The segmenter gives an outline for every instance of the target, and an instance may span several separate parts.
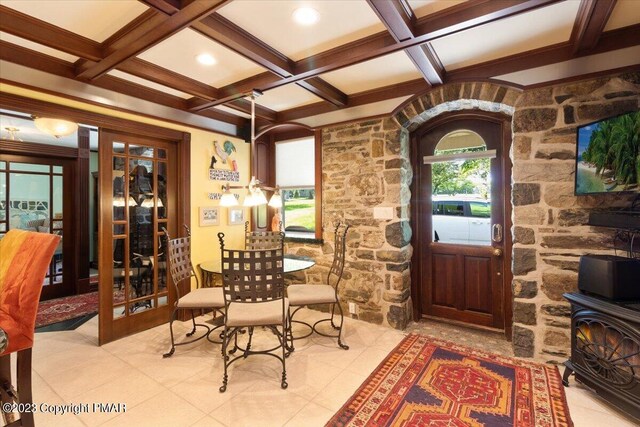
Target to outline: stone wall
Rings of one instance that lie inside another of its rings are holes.
[[[635,73],[525,91],[517,102],[513,120],[513,174],[512,178],[513,228],[514,317],[513,342],[515,355],[551,361],[564,361],[569,354],[570,342],[570,307],[562,298],[562,293],[576,291],[579,256],[588,253],[611,253],[613,233],[607,229],[585,226],[591,210],[630,206],[631,196],[612,194],[574,197],[576,126],[640,108],[640,74]]]
[[[513,343],[515,355],[553,361],[565,360],[569,347],[569,306],[562,299],[562,293],[576,289],[579,256],[586,253],[610,253],[611,232],[585,226],[590,210],[629,205],[630,197],[617,195],[574,197],[575,133],[578,125],[640,108],[640,74],[634,73],[536,89],[523,92],[493,83],[464,83],[444,85],[410,102],[392,118],[366,121],[323,129],[323,204],[324,246],[288,242],[288,251],[314,256],[318,261],[317,267],[290,277],[295,282],[324,283],[333,256],[332,225],[337,219],[344,219],[352,226],[348,239],[347,266],[340,294],[346,311],[348,302],[356,302],[361,319],[402,329],[411,317],[410,288],[411,233],[409,213],[411,172],[409,154],[409,133],[430,119],[446,112],[477,109],[499,112],[512,116],[513,143],[510,155],[513,165],[512,188],[513,218]],[[374,206],[390,206],[394,208],[394,218],[390,221],[373,219]]]
[[[323,191],[322,196],[324,245],[287,243],[287,251],[312,256],[318,261],[314,268],[288,277],[290,282],[326,283],[327,274],[333,258],[333,227],[337,220],[344,220],[351,226],[347,238],[347,261],[340,289],[340,295],[344,311],[348,313],[348,302],[356,302],[358,309],[357,318],[403,330],[411,316],[410,288],[411,232],[409,221],[410,185],[412,174],[409,158],[409,133],[393,119],[385,119],[342,125],[323,129],[322,141],[323,169]],[[373,219],[373,208],[378,206],[392,207],[394,214],[391,220]]]

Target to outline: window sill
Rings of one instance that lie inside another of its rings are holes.
[[[286,232],[285,237],[285,242],[305,243],[316,244],[323,244],[323,239],[319,239],[315,238],[315,233],[295,232]]]

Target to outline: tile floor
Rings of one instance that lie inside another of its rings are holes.
[[[126,403],[126,413],[106,412],[57,415],[36,413],[36,426],[172,426],[322,426],[332,416],[403,337],[405,333],[347,318],[345,329],[346,341],[351,347],[349,351],[340,350],[330,338],[317,337],[296,341],[296,352],[287,360],[288,389],[281,390],[279,363],[273,358],[255,356],[239,362],[231,369],[227,393],[219,393],[222,369],[218,346],[205,341],[177,348],[173,357],[164,360],[160,355],[167,350],[168,328],[164,325],[103,346],[97,347],[97,316],[74,331],[40,333],[35,336],[33,381],[35,402],[55,405],[89,403]],[[609,426],[624,427],[638,425],[622,416],[587,390],[574,383],[566,392],[575,426]],[[410,331],[429,333],[445,339],[446,335],[472,337],[459,328],[444,327],[438,328],[428,323],[411,325]],[[274,338],[266,331],[256,335],[255,343]],[[306,310],[301,314],[308,319],[318,318],[322,313]],[[188,330],[188,324],[176,323],[178,332],[183,333]]]

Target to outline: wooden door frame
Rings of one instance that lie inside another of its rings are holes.
[[[411,196],[410,204],[412,236],[411,243],[413,248],[411,276],[411,291],[414,319],[421,319],[423,315],[421,305],[422,294],[421,285],[425,273],[421,265],[427,251],[420,245],[419,238],[423,233],[418,216],[425,207],[425,201],[419,199],[417,186],[421,177],[422,163],[419,158],[419,138],[432,129],[447,123],[460,120],[481,120],[500,124],[502,131],[502,156],[497,160],[501,161],[503,189],[503,207],[505,228],[504,232],[503,279],[503,300],[504,330],[506,338],[510,340],[512,332],[512,282],[513,276],[511,266],[512,259],[511,182],[512,164],[509,154],[512,142],[511,125],[512,117],[505,114],[479,110],[475,111],[455,111],[441,114],[412,132],[410,136],[411,152],[411,163],[413,171],[413,178],[410,186]]]

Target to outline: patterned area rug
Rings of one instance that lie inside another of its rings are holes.
[[[411,334],[406,337],[385,359],[330,421],[327,426],[345,426],[498,427],[563,427],[572,425],[560,376],[556,367],[529,362],[488,353],[421,335]]]
[[[84,294],[66,297],[40,302],[36,320],[36,328],[71,319],[98,312],[98,307],[99,303],[98,296],[98,291]]]

